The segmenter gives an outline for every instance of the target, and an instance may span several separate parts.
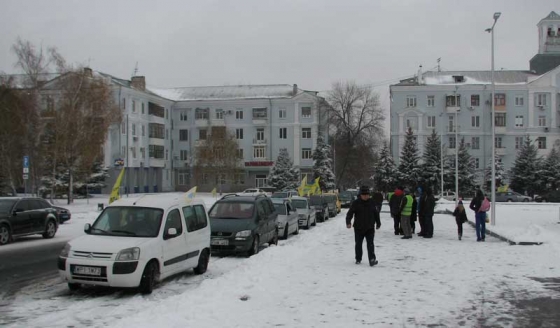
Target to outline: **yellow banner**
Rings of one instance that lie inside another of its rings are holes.
[[[307,182],[307,174],[302,180],[300,185],[301,186],[297,188],[298,194],[300,196],[305,196],[306,194],[304,189],[306,188]]]
[[[497,192],[508,192],[509,188],[509,185],[505,185],[497,188]]]
[[[215,187],[211,192],[213,197],[216,198],[217,196],[217,190]]]
[[[195,198],[196,194],[197,186],[194,187],[190,189],[190,190],[186,192],[185,196],[187,200],[189,203]]]
[[[112,189],[109,200],[109,204],[119,199],[120,199],[120,186],[124,175],[125,169],[124,167],[123,167]]]

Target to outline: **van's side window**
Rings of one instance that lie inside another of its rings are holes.
[[[186,227],[188,232],[192,232],[198,229],[197,226],[197,217],[194,209],[190,206],[182,208],[183,214],[185,218]]]
[[[197,230],[200,229],[206,228],[208,224],[207,219],[207,215],[205,210],[203,206],[201,205],[195,205],[194,208],[196,213],[197,219]]]
[[[165,228],[165,232],[166,232],[171,228],[175,228],[177,231],[177,236],[181,235],[183,231],[180,213],[178,209],[173,209],[168,215],[166,221]]]

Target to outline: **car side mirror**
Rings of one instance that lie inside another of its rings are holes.
[[[13,215],[15,216],[18,214],[16,213],[23,212],[24,212],[24,210],[20,208],[16,208],[13,212]]]
[[[86,234],[90,234],[89,233],[91,229],[91,224],[87,223],[84,226],[84,231]]]

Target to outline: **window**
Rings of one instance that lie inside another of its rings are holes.
[[[546,94],[540,93],[536,95],[536,101],[535,105],[538,106],[546,106],[547,102]]]
[[[312,153],[310,148],[303,148],[302,151],[302,159],[312,159]]]
[[[141,135],[144,136],[145,136],[145,127],[142,123],[141,128]]]
[[[494,101],[495,102],[495,106],[505,106],[506,104],[506,99],[505,94],[495,94]]]
[[[431,95],[429,96],[427,96],[427,107],[434,107],[435,103],[435,96]]]
[[[209,118],[209,109],[207,108],[196,108],[195,113],[195,120],[208,120]]]
[[[266,158],[265,155],[265,147],[263,146],[255,146],[254,149],[254,153],[253,157],[256,159],[262,159]]]
[[[546,146],[546,137],[540,137],[536,140],[538,140],[538,149],[544,149],[548,148]]]
[[[256,175],[255,180],[255,187],[260,188],[260,187],[264,187],[266,186],[267,176],[265,175]]]
[[[506,113],[495,113],[495,126],[498,127],[506,127]]]
[[[264,128],[257,128],[256,135],[256,140],[260,141],[264,141]]]
[[[126,98],[123,98],[122,105],[122,109],[126,109]]]
[[[179,138],[180,136],[179,140],[182,141],[188,141],[188,138],[189,134],[187,129],[183,129],[179,130]]]
[[[280,128],[279,131],[279,138],[282,139],[287,139],[287,128]]]
[[[54,98],[50,95],[43,98],[43,102],[45,102],[45,109],[48,111],[53,111],[55,106]]]
[[[539,127],[546,127],[546,116],[539,116],[538,123],[539,121]]]
[[[188,160],[188,154],[187,150],[180,150],[180,160],[184,161]]]
[[[301,108],[302,112],[302,118],[311,118],[311,107],[303,107]]]
[[[122,146],[121,149],[121,154],[123,157],[126,156],[126,146]]]
[[[164,146],[156,145],[149,145],[149,156],[150,158],[163,159],[164,157],[164,150],[165,150]]]
[[[515,137],[515,149],[520,149],[522,147],[523,143],[523,137]]]
[[[126,134],[126,123],[124,120],[121,124],[121,132],[123,135]]]
[[[474,158],[474,165],[475,169],[479,169],[480,167],[480,159],[478,158]]]
[[[183,211],[185,218],[187,222],[187,229],[189,232],[199,230],[205,228],[208,224],[207,215],[205,211],[203,206],[199,205],[195,205],[194,208],[194,212],[193,214],[196,214],[196,219],[193,219],[194,215],[191,214],[191,213]],[[189,221],[187,221],[187,217],[191,218],[190,222],[190,226],[193,230],[189,230]]]
[[[132,135],[135,136],[136,136],[136,124],[132,124]]]
[[[165,112],[164,108],[154,103],[150,102],[148,104],[148,114],[151,115],[159,117],[164,118],[164,112]]]
[[[455,132],[455,117],[452,115],[449,116],[449,120],[448,131],[451,132]]]
[[[164,126],[163,124],[153,123],[149,123],[149,138],[165,139],[164,138]]]
[[[305,139],[310,139],[311,137],[311,128],[302,128],[302,138]]]
[[[216,109],[216,119],[219,120],[223,120],[223,109]]]
[[[495,148],[503,148],[502,145],[502,137],[495,137]]]
[[[456,140],[455,136],[450,136],[449,139],[449,146],[448,144],[449,149],[455,149],[456,147]]]
[[[435,128],[436,126],[436,117],[434,116],[428,116],[427,119],[427,124],[428,128]]]
[[[203,173],[202,176],[202,184],[208,184],[209,178],[209,177],[208,173]]]
[[[479,128],[480,126],[480,116],[472,116],[471,119],[471,124],[473,128]]]
[[[521,114],[520,116],[516,116],[515,119],[515,127],[523,127],[524,125],[523,120],[524,118]]]
[[[446,96],[446,106],[449,107],[460,107],[460,95],[450,95]]]
[[[143,147],[141,147],[140,150],[141,157],[143,160],[146,156],[145,148]]]
[[[141,103],[141,114],[145,114],[145,104],[143,103]]]
[[[243,111],[242,109],[238,109],[237,111],[236,109],[236,120],[243,120]]]
[[[136,101],[134,100],[132,100],[132,112],[135,113],[136,111]]]
[[[136,159],[136,147],[132,146],[134,147],[130,147],[131,149],[131,151],[133,159]]]
[[[515,106],[518,106],[519,107],[524,105],[524,97],[522,96],[515,96]]]
[[[165,238],[169,239],[170,238],[178,237],[178,236],[182,235],[183,230],[182,225],[181,218],[179,210],[175,209],[173,209],[168,215],[166,221],[164,233]],[[167,236],[167,233],[170,228],[175,228],[177,232],[177,234],[173,236]]]
[[[267,108],[253,108],[253,119],[266,119],[267,117]]]
[[[280,109],[279,112],[279,118],[281,119],[285,119],[286,117],[286,109]]]
[[[165,160],[168,160],[169,158],[169,150],[165,150]],[[167,178],[166,178],[167,180],[169,179]]]
[[[184,110],[180,112],[180,121],[186,121],[188,120],[187,115],[187,111]]]
[[[186,173],[179,173],[177,174],[178,180],[178,185],[187,185],[188,178],[188,174]]]
[[[199,140],[206,140],[207,138],[207,130],[205,129],[200,129],[199,132]]]
[[[480,95],[476,94],[478,95],[471,95],[471,105],[469,106],[476,107],[480,106]]]
[[[415,130],[417,126],[417,117],[407,117],[406,120],[406,128],[409,129],[409,128]]]
[[[236,139],[241,140],[243,139],[243,129],[236,129]]]
[[[239,148],[237,151],[237,155],[239,159],[243,159],[244,158],[243,149],[244,148]]]
[[[226,182],[226,175],[222,173],[223,174],[217,174],[215,177],[215,184],[218,185],[224,185]]]
[[[165,109],[165,119],[167,120],[169,116],[169,114],[168,109]]]
[[[474,149],[480,149],[480,137],[472,137],[471,142],[471,148]]]
[[[245,174],[243,173],[235,173],[234,176],[235,184],[245,184]]]
[[[165,131],[165,139],[168,140],[169,138],[169,131],[167,128]]]
[[[407,96],[407,100],[406,106],[407,108],[411,108],[416,107],[417,101],[416,96]]]

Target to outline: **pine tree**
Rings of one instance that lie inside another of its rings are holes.
[[[336,188],[335,177],[332,168],[331,149],[329,145],[325,142],[323,137],[319,134],[317,141],[317,145],[313,153],[313,157],[314,163],[313,169],[314,179],[318,177],[320,178],[319,183],[322,190],[331,190]]]
[[[278,190],[290,189],[294,187],[294,183],[297,186],[299,178],[299,169],[293,167],[293,163],[286,148],[281,148],[277,159],[274,165],[271,170],[268,180],[268,184]]]
[[[553,147],[551,151],[547,157],[542,162],[539,170],[537,175],[541,177],[541,183],[539,187],[540,190],[535,191],[541,192],[545,190],[556,190],[560,185],[560,154],[556,148],[557,147]]]
[[[474,161],[467,148],[463,137],[460,143],[458,156],[459,168],[458,172],[459,176],[459,189],[460,195],[469,194],[473,193],[476,187],[476,181]]]
[[[496,188],[497,188],[504,185],[506,180],[507,180],[507,173],[504,166],[503,162],[501,161],[499,156],[495,155],[495,168]],[[492,165],[491,160],[486,167],[485,170],[485,180],[487,183],[486,189],[489,190],[491,189],[491,182],[492,178],[491,175]]]
[[[516,159],[510,173],[510,187],[514,190],[521,193],[526,192],[530,195],[533,195],[538,188],[540,182],[537,174],[540,167],[539,163],[540,161],[535,143],[527,136],[521,147],[518,151]]]
[[[407,132],[405,137],[405,141],[401,152],[400,159],[400,163],[398,167],[398,172],[397,174],[399,183],[405,186],[412,187],[416,186],[419,181],[421,176],[420,172],[420,168],[418,164],[419,158],[417,145],[415,137],[413,133],[412,129],[409,128]]]
[[[396,181],[396,166],[392,157],[389,151],[387,143],[385,142],[383,147],[380,152],[379,157],[378,166],[374,169],[374,173],[371,178],[374,182],[376,189],[382,191],[388,191],[394,189]]]
[[[433,191],[440,189],[441,177],[441,145],[439,136],[435,133],[435,129],[427,140],[423,156],[423,161],[421,175],[421,181],[425,186],[430,188]]]

